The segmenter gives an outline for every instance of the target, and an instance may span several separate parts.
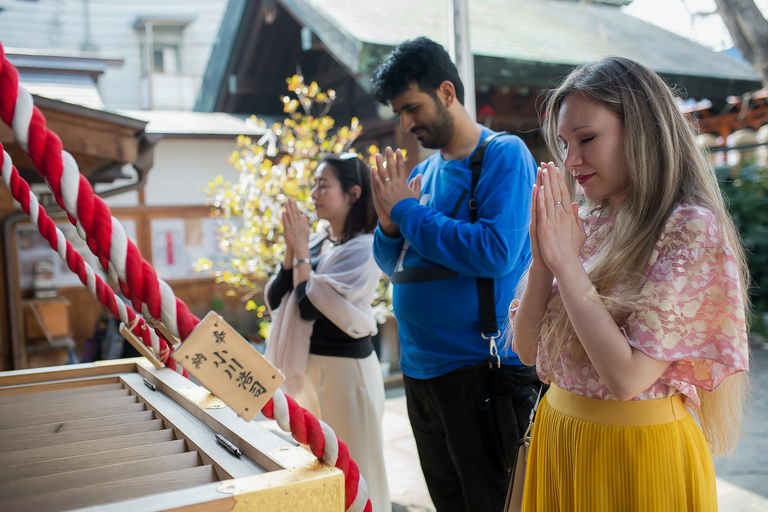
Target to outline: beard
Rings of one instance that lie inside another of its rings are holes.
[[[445,146],[450,142],[454,135],[455,129],[455,123],[453,118],[447,109],[440,100],[435,99],[436,111],[434,117],[424,125],[413,127],[411,133],[422,129],[423,135],[418,140],[422,146],[428,149],[439,149]]]

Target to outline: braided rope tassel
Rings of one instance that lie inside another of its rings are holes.
[[[158,337],[154,331],[148,328],[143,318],[137,315],[134,310],[126,305],[100,277],[74,248],[54,222],[48,215],[25,180],[20,177],[9,156],[0,142],[0,170],[3,182],[52,248],[73,273],[76,274],[92,295],[116,317],[128,326],[134,325],[132,332],[157,354],[163,364],[188,378],[186,371],[171,357],[172,349],[165,339]]]
[[[166,282],[158,278],[152,266],[142,258],[140,251],[127,237],[119,221],[112,216],[109,208],[103,200],[95,194],[88,180],[81,174],[73,157],[64,150],[58,136],[46,127],[44,116],[34,105],[30,93],[19,84],[18,71],[5,57],[0,43],[0,118],[11,128],[18,143],[31,159],[39,174],[45,179],[57,202],[67,212],[70,222],[75,226],[103,267],[117,274],[122,293],[131,299],[134,309],[142,311],[143,315],[162,321],[174,336],[185,339],[200,321],[174,293]],[[261,410],[269,418],[275,418],[282,429],[291,433],[298,442],[309,446],[315,456],[342,470],[345,477],[345,506],[348,512],[370,512],[371,506],[366,485],[357,465],[350,457],[346,445],[336,436],[331,427],[319,420],[279,389]],[[281,400],[280,411],[275,417],[273,403],[276,397]]]

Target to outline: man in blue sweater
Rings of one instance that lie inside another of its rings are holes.
[[[375,232],[374,255],[379,265],[394,283],[393,304],[401,346],[401,358],[409,415],[429,493],[438,511],[502,511],[513,451],[525,428],[539,385],[532,368],[523,366],[514,352],[504,345],[507,310],[518,282],[530,262],[529,226],[532,188],[537,166],[527,146],[516,136],[500,135],[487,144],[478,181],[472,194],[470,158],[492,131],[474,122],[463,107],[464,89],[456,68],[442,46],[424,37],[400,44],[377,69],[372,82],[375,98],[399,114],[402,129],[415,135],[422,146],[438,150],[407,175],[401,153],[387,148],[385,157],[379,155],[371,176],[380,224]],[[499,338],[491,341],[482,335],[478,277],[492,282],[488,309],[502,331]],[[470,211],[471,196],[476,207],[475,222]]]

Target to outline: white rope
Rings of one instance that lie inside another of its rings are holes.
[[[124,229],[118,220],[112,216],[111,221],[112,228],[111,231],[109,261],[114,272],[119,279],[126,282],[125,263],[127,259],[127,238]]]
[[[339,447],[338,443],[338,439],[335,433],[331,427],[323,421],[319,420],[325,441],[324,448],[323,460],[331,466],[335,466],[338,458]]]
[[[282,390],[278,388],[272,398],[273,402],[273,416],[279,427],[286,432],[291,432],[290,423],[290,414],[287,400]]]
[[[14,109],[14,115],[11,128],[17,141],[24,151],[28,152],[29,130],[29,125],[31,121],[33,112],[33,100],[31,94],[19,84],[18,89],[16,103]]]
[[[347,512],[362,512],[364,509],[369,497],[367,485],[361,473],[358,482],[358,491],[354,501],[347,509]]]
[[[10,185],[12,170],[12,161],[10,156],[7,152],[3,151],[3,161],[1,170],[2,174],[2,181],[10,191]],[[54,225],[56,231],[57,245],[56,252],[62,261],[67,265],[67,241],[63,232]],[[86,287],[91,294],[98,299],[96,284],[97,282],[95,273],[93,269],[87,262],[83,261],[86,274]],[[41,227],[39,223],[39,203],[35,194],[30,190],[29,194],[30,212],[30,218],[39,230]],[[127,325],[130,323],[128,318],[127,307],[123,300],[117,295],[115,295],[116,303],[120,320]],[[159,339],[154,331],[150,330],[150,336],[152,343],[152,349],[159,358],[160,350]],[[179,371],[180,365],[177,365],[177,371]]]
[[[85,180],[73,156],[69,153],[62,150],[62,172],[60,180],[61,199],[67,212],[76,220],[75,225],[78,233],[83,240],[87,240],[87,235],[83,229],[77,214],[80,180]],[[28,153],[29,133],[29,126],[33,115],[34,105],[32,96],[21,84],[17,84],[18,90],[11,127],[17,141],[24,151]],[[109,262],[117,269],[120,280],[127,282],[127,277],[125,272],[129,240],[118,220],[113,217],[110,244]],[[176,297],[171,287],[164,281],[158,278],[158,284],[161,296],[161,318],[154,318],[146,309],[142,307],[145,317],[161,321],[175,337],[180,337],[176,307]],[[34,223],[37,223],[37,200],[35,200],[35,208],[30,209],[30,215]],[[46,180],[49,190],[51,185]]]
[[[12,163],[9,156],[8,156],[7,152],[3,151],[4,158],[2,165],[0,169],[2,173],[2,178],[4,183],[6,187],[10,190],[11,186],[10,181],[11,181]]]
[[[158,278],[158,282],[160,287],[161,297],[161,315],[163,322],[168,329],[175,337],[180,338],[177,321],[176,297],[170,285],[165,281]]]
[[[62,162],[64,170],[62,174],[61,181],[62,197],[66,211],[73,217],[77,218],[77,202],[79,190],[79,183],[80,173],[76,162],[73,156],[68,152],[62,150]]]

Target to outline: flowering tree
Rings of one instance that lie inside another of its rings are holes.
[[[263,285],[281,261],[286,247],[281,237],[281,205],[289,198],[294,198],[307,215],[314,229],[317,223],[315,213],[308,208],[312,179],[319,160],[324,154],[351,151],[350,146],[363,130],[356,117],[349,124],[334,131],[335,123],[327,114],[335,98],[334,90],[323,92],[315,82],[306,85],[302,76],[296,75],[286,80],[289,89],[296,97],[282,96],[284,111],[288,116],[280,123],[267,127],[265,122],[253,116],[250,120],[265,132],[257,141],[242,135],[237,138],[237,148],[228,160],[239,172],[238,182],[225,181],[220,175],[209,183],[205,190],[214,215],[222,220],[218,232],[222,259],[217,263],[203,259],[197,261],[197,271],[213,273],[217,282],[228,284],[228,296],[243,296],[247,309],[253,310],[262,318],[266,308],[252,299],[263,290]],[[368,148],[369,160],[379,151],[374,145]]]

